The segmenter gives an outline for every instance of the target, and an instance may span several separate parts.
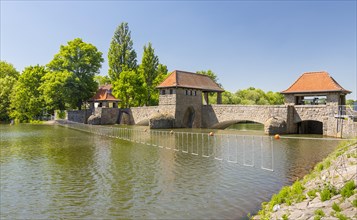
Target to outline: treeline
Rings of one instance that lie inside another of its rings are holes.
[[[134,49],[130,31],[127,23],[121,23],[115,31],[110,46],[108,54],[109,71],[108,72],[109,76],[99,76],[98,74],[104,60],[103,55],[94,45],[84,42],[80,37],[66,43],[68,45],[61,45],[59,51],[49,63],[43,66],[38,65],[26,67],[21,74],[15,69],[13,65],[5,61],[0,61],[0,121],[6,121],[13,118],[24,122],[38,119],[47,114],[53,114],[54,110],[81,109],[86,107],[86,101],[92,97],[96,92],[99,84],[104,84],[109,83],[113,84],[113,92],[115,96],[121,100],[121,107],[126,107],[146,105],[154,105],[158,104],[158,93],[155,88],[167,75],[168,71],[166,66],[159,63],[159,59],[155,52],[151,42],[143,47],[143,54],[141,63],[137,64],[137,55]]]

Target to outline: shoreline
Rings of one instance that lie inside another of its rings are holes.
[[[357,219],[357,138],[352,141],[344,141],[330,154],[321,162],[316,165],[312,171],[301,179],[296,181],[290,186],[285,186],[276,194],[274,194],[269,202],[263,202],[261,208],[256,215],[250,219],[307,219],[311,220],[328,219]]]

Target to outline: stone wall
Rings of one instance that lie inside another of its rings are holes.
[[[92,110],[88,109],[84,110],[69,110],[67,111],[67,115],[66,119],[70,121],[81,123],[85,123],[86,124],[88,119],[92,113]]]
[[[174,116],[175,114],[175,127],[187,127],[200,128],[201,126],[202,110],[202,92],[199,90],[194,90],[178,88],[176,91],[176,110]],[[187,90],[187,94],[186,96],[186,92]]]
[[[223,123],[227,125],[233,124],[242,121],[247,121],[245,120],[257,122],[263,124],[269,119],[274,117],[278,117],[286,121],[287,119],[287,107],[282,105],[277,106],[273,106],[253,105],[252,106],[246,105],[209,105],[207,106],[203,106],[202,111],[202,119],[204,127],[210,127],[217,126]]]
[[[131,124],[139,124],[143,121],[147,122],[147,126],[149,122],[149,119],[153,117],[158,114],[168,114],[175,115],[175,105],[164,105],[162,106],[151,106],[137,107],[133,107],[128,110],[131,117]]]
[[[101,124],[103,125],[114,124],[119,123],[119,119],[120,109],[116,108],[96,108],[95,111],[95,115],[96,115],[100,116],[101,120]]]

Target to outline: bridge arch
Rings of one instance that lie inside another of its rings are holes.
[[[191,128],[192,128],[195,120],[195,117],[196,113],[194,108],[192,107],[194,106],[189,106],[186,110],[184,114],[183,121],[183,123],[184,127]]]
[[[210,128],[217,129],[225,129],[232,125],[237,124],[243,122],[251,122],[260,124],[264,125],[265,124],[257,121],[247,120],[243,120],[239,119],[241,120],[229,120],[220,122],[215,124],[210,127]]]
[[[323,134],[324,124],[322,121],[318,120],[302,120],[296,123],[297,127],[297,133],[300,134]]]

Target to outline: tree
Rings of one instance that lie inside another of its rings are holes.
[[[145,98],[146,96],[145,89],[145,84],[144,80],[140,74],[139,74],[134,70],[125,70],[125,68],[121,75],[120,76],[114,83],[113,87],[113,92],[114,96],[115,96],[121,100],[120,104],[122,108],[127,108],[136,106],[140,106]]]
[[[217,75],[211,70],[207,70],[207,71],[202,70],[200,71],[195,72],[198,74],[206,75],[208,76],[216,83],[222,88],[223,88],[222,85],[217,81],[219,80]]]
[[[159,103],[159,93],[158,89],[156,89],[157,86],[165,80],[168,75],[168,70],[166,65],[160,64],[159,63],[157,70],[157,75],[154,81],[153,82],[153,90],[151,96],[151,105],[158,105]]]
[[[81,38],[76,38],[76,39],[69,41],[67,45],[60,47],[59,53],[55,55],[53,60],[47,65],[50,70],[58,74],[65,71],[69,72],[71,75],[70,80],[66,84],[66,88],[68,91],[68,95],[70,98],[67,102],[71,108],[76,108],[81,109],[82,104],[94,95],[97,90],[98,84],[94,81],[94,76],[99,73],[99,69],[101,68],[101,63],[104,61],[102,57],[102,53],[92,44],[83,42]]]
[[[42,78],[46,73],[45,67],[37,65],[35,66],[30,66],[25,69],[20,76],[14,88],[11,98],[11,111],[10,116],[17,119],[21,121],[27,121],[35,119],[42,115],[44,106],[44,104],[41,91],[39,89],[42,83]]]
[[[66,103],[69,103],[71,98],[70,95],[71,91],[67,88],[70,86],[72,80],[75,78],[73,73],[72,73],[65,70],[60,72],[54,71],[46,73],[42,80],[45,82],[38,89],[42,92],[44,101],[45,101],[47,110],[52,112],[57,109],[62,111],[66,109]]]
[[[104,76],[98,75],[94,77],[94,79],[98,84],[100,86],[104,85],[109,84],[111,83],[111,79],[106,75]]]
[[[151,95],[154,91],[155,90],[154,85],[154,81],[158,75],[158,69],[159,61],[158,56],[154,55],[154,50],[151,43],[149,43],[148,46],[144,46],[144,50],[142,60],[142,62],[139,68],[139,71],[146,83],[146,92],[147,96],[145,101],[146,105],[153,105]]]
[[[114,81],[118,79],[123,69],[130,70],[135,69],[137,65],[136,54],[135,50],[133,48],[133,42],[131,38],[131,32],[129,29],[128,23],[124,22],[119,25],[114,33],[114,35],[110,44],[109,52],[108,53],[109,71],[108,71],[110,78]]]
[[[13,67],[13,65],[4,61],[0,61],[0,113],[0,121],[5,121],[9,120],[9,110],[11,93],[17,80],[19,76],[19,72]]]

